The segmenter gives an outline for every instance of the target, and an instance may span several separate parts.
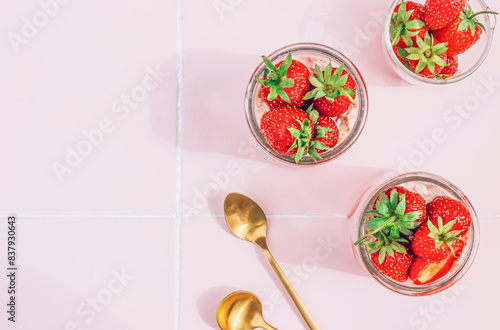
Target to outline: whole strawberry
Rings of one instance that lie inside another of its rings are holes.
[[[427,214],[425,200],[421,195],[417,193],[400,186],[395,186],[397,187],[392,187],[385,190],[382,192],[389,198],[390,198],[396,194],[398,199],[398,203],[402,201],[401,199],[404,195],[405,203],[405,208],[404,213],[406,214],[412,212],[419,212],[420,215],[415,221],[422,223],[427,219]],[[376,204],[380,201],[378,196],[374,205],[374,209],[376,209]],[[396,193],[392,193],[393,190]]]
[[[415,228],[419,227],[421,223],[417,221],[421,217],[424,212],[420,201],[418,197],[410,194],[409,195],[411,205],[408,209],[417,209],[420,211],[414,211],[406,212],[406,196],[402,193],[398,193],[398,189],[394,189],[389,192],[390,197],[385,192],[380,192],[377,200],[375,204],[375,209],[367,212],[374,217],[367,220],[365,225],[370,231],[354,243],[356,245],[360,243],[367,237],[380,233],[387,234],[392,238],[398,238],[402,235],[412,235]]]
[[[411,247],[415,255],[426,260],[433,262],[438,262],[443,260],[451,254],[455,256],[453,245],[458,244],[454,242],[459,241],[458,234],[461,232],[456,230],[451,230],[456,220],[454,220],[444,225],[441,217],[438,217],[438,221],[433,222],[429,220],[420,226],[416,232],[411,244]]]
[[[449,66],[444,67],[441,71],[436,77],[436,78],[441,79],[447,79],[454,76],[458,71],[458,56],[456,55],[448,55],[447,58],[447,65]]]
[[[459,201],[449,197],[443,196],[437,197],[427,205],[427,215],[431,221],[435,221],[439,218],[443,219],[444,225],[452,221],[456,221],[452,228],[452,230],[460,231],[459,237],[463,236],[469,229],[471,225],[471,215],[468,209]]]
[[[410,267],[413,259],[413,255],[410,250],[404,239],[389,239],[386,237],[378,235],[380,239],[374,241],[362,242],[371,249],[368,252],[373,263],[383,274],[399,282],[403,282],[407,280]]]
[[[478,41],[482,33],[485,29],[483,24],[478,21],[477,15],[484,14],[497,14],[499,13],[488,11],[484,11],[476,13],[473,12],[469,4],[466,7],[452,22],[441,29],[434,31],[434,36],[442,42],[448,42],[448,55],[457,55],[463,53]]]
[[[284,61],[280,62],[275,66],[271,63],[267,57],[263,56],[262,57],[266,67],[263,78],[256,77],[256,80],[263,85],[263,96],[266,103],[271,109],[283,106],[290,105],[297,107],[301,107],[304,103],[303,98],[310,89],[310,84],[308,79],[310,74],[306,66],[298,60],[293,60],[290,53]]]
[[[338,68],[333,69],[331,63],[329,63],[323,73],[317,64],[315,67],[316,77],[312,75],[309,78],[310,83],[315,87],[304,96],[304,100],[314,99],[313,104],[315,109],[322,115],[332,117],[338,116],[344,113],[350,108],[351,104],[355,104],[356,85],[354,80],[344,69],[344,65],[343,64]]]
[[[424,6],[420,4],[410,1],[402,1],[395,9],[392,15],[389,29],[392,46],[405,47],[413,46],[416,42],[416,38],[419,37],[423,39],[428,29],[424,22]]]
[[[406,48],[409,54],[407,58],[412,70],[413,71],[421,76],[428,77],[437,75],[447,64],[447,43],[440,43],[436,38],[432,37],[427,33],[424,39],[417,38],[417,47],[412,47]]]
[[[425,3],[425,16],[424,20],[428,27],[432,30],[440,29],[444,27],[453,21],[460,13],[465,7],[467,0],[427,0]]]
[[[314,128],[308,115],[303,110],[290,106],[284,106],[267,111],[261,118],[260,129],[264,138],[273,150],[282,155],[295,155],[295,161],[298,162],[307,152]]]
[[[309,155],[316,161],[322,157],[319,155],[333,148],[338,143],[339,135],[339,131],[337,126],[335,122],[330,117],[324,116],[318,113],[311,105],[307,112],[312,121],[314,125],[314,130],[313,137],[311,140],[309,150]]]

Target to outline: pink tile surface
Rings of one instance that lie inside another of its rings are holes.
[[[78,325],[78,329],[160,329],[160,325],[167,328],[174,328],[176,302],[175,223],[169,219],[156,218],[150,219],[144,217],[137,219],[115,218],[64,218],[54,219],[18,218],[18,275],[17,282],[18,322],[13,326],[3,316],[0,320],[0,328],[5,329],[72,329],[72,324]],[[0,246],[3,258],[6,247],[6,236],[3,227],[0,236]],[[1,287],[8,287],[7,277],[1,276]]]
[[[344,218],[269,218],[268,241],[269,248],[321,328],[376,329],[464,329],[478,324],[488,329],[495,308],[493,303],[500,292],[497,287],[482,284],[476,279],[486,273],[484,280],[493,279],[497,266],[492,269],[487,256],[495,238],[491,230],[497,227],[496,221],[482,221],[482,244],[476,262],[470,272],[450,290],[432,296],[415,298],[392,293],[375,282],[354,260],[347,237],[347,225]],[[280,329],[306,329],[299,315],[259,248],[231,235],[223,218],[197,219],[185,218],[182,223],[181,266],[181,315],[180,324],[182,329],[218,329],[215,317],[216,308],[221,299],[230,293],[239,290],[251,291],[258,295],[263,303],[264,316],[268,323]],[[478,320],[468,316],[464,321],[463,315],[478,315]]]
[[[0,197],[5,203],[0,208],[0,213],[14,212],[29,214],[175,214],[175,165],[177,90],[176,35],[164,31],[176,31],[176,4],[165,1],[145,1],[141,5],[113,1],[102,4],[96,1],[72,2],[62,6],[54,1],[31,1],[24,5],[9,4],[1,16],[9,18],[2,22],[1,35],[23,34],[23,17],[47,17],[41,3],[50,3],[55,14],[28,42],[13,48],[6,37],[1,40],[5,51],[1,87],[3,93],[0,116],[2,152],[9,157],[0,174],[2,185],[13,189],[1,189]]]
[[[500,159],[497,152],[500,92],[499,43],[495,39],[489,58],[472,77],[448,87],[417,87],[405,85],[387,67],[380,38],[383,14],[391,1],[339,1],[317,0],[295,1],[184,0],[170,1],[94,1],[33,0],[0,2],[0,91],[0,149],[3,154],[0,176],[0,218],[13,212],[20,215],[19,254],[20,262],[19,323],[14,325],[0,317],[1,329],[71,329],[73,321],[83,329],[217,329],[214,312],[220,300],[234,290],[251,290],[263,300],[266,321],[280,329],[302,329],[306,328],[259,249],[231,235],[223,219],[222,203],[228,192],[237,191],[256,199],[269,216],[269,247],[322,329],[447,329],[492,328],[499,289],[493,284],[500,269],[492,262],[500,216],[497,206]],[[468,274],[452,289],[430,297],[413,298],[396,295],[378,285],[354,262],[347,237],[346,216],[360,191],[375,177],[390,170],[417,170],[440,174],[457,184],[473,202],[481,222],[481,245],[475,262]],[[370,106],[366,127],[355,145],[338,160],[308,169],[281,164],[265,153],[252,137],[244,116],[243,101],[247,81],[263,55],[283,46],[302,41],[322,43],[340,50],[358,66],[368,87]],[[22,34],[25,20],[43,19],[44,10],[52,14],[17,50],[8,39],[13,33]],[[113,300],[87,324],[88,310],[78,311],[80,305],[97,296]],[[4,258],[7,238],[5,222],[0,221],[0,258]],[[116,288],[119,272],[135,277],[123,288]],[[53,167],[57,161],[71,170],[58,177]],[[6,277],[0,276],[0,300],[5,299]],[[89,154],[81,157],[68,154],[68,148]]]

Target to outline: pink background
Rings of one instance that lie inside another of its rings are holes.
[[[221,298],[234,290],[250,290],[263,300],[265,319],[279,329],[305,329],[304,325],[261,252],[230,234],[222,217],[222,202],[227,193],[236,190],[255,198],[269,215],[269,247],[322,329],[448,329],[491,328],[498,308],[498,258],[495,232],[500,231],[498,204],[500,177],[499,134],[500,70],[495,60],[500,56],[500,43],[495,42],[486,63],[469,79],[445,88],[405,86],[387,67],[381,44],[382,22],[390,1],[181,0],[107,1],[5,0],[0,3],[0,145],[3,156],[0,174],[0,219],[14,212],[19,218],[18,324],[9,323],[2,308],[1,329],[216,329],[215,310]],[[376,175],[395,169],[428,171],[444,176],[459,185],[475,206],[481,222],[481,245],[474,265],[457,285],[444,293],[422,298],[403,297],[381,287],[354,262],[347,237],[346,215],[360,190]],[[360,69],[368,87],[370,106],[367,124],[358,142],[338,160],[314,168],[298,168],[279,164],[256,145],[244,120],[243,93],[260,56],[288,44],[303,41],[323,43],[343,51]],[[1,260],[6,260],[6,224],[0,225]],[[7,277],[0,276],[0,301],[6,301]],[[431,140],[436,129],[447,137],[435,142]],[[78,150],[86,156],[74,156]]]

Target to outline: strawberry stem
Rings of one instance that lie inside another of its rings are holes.
[[[491,14],[496,15],[500,14],[498,12],[488,11],[480,11],[482,12],[478,12],[467,18],[471,19],[479,15],[484,14]]]
[[[389,224],[393,224],[395,222],[396,218],[397,217],[391,217],[390,219],[379,227],[371,231],[359,239],[354,243],[354,245],[358,245],[360,243],[366,238],[375,234],[379,232],[383,229],[387,227]],[[383,236],[387,239],[385,236],[385,235]],[[383,232],[382,233],[383,235]]]

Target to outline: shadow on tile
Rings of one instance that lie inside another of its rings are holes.
[[[259,54],[234,54],[211,49],[192,49],[184,51],[183,64],[182,107],[182,126],[183,148],[190,151],[207,153],[211,152],[239,157],[244,156],[258,160],[267,161],[266,155],[248,149],[247,142],[251,136],[244,114],[244,97],[247,84],[254,70],[260,62]],[[168,93],[177,89],[177,74],[170,74],[154,92],[150,101],[151,111],[150,120],[156,134],[166,139],[171,139],[172,135],[167,122],[168,112],[177,111],[177,100],[166,100]],[[172,58],[162,65],[162,72],[177,72],[177,58]]]
[[[345,217],[352,208],[361,192],[375,179],[388,172],[388,169],[375,168],[337,164],[333,162],[315,167],[301,168],[288,166],[278,167],[268,167],[255,172],[248,172],[234,179],[234,183],[226,189],[220,188],[217,195],[211,198],[207,198],[207,211],[213,214],[219,215],[223,214],[223,203],[227,194],[234,191],[244,194],[256,201],[268,216],[288,214],[301,215],[305,217],[312,216],[336,216]]]
[[[358,67],[367,84],[379,86],[394,86],[407,85],[404,81],[398,78],[389,66],[382,41],[384,23],[390,2],[368,1],[363,2],[363,10],[359,11],[359,1],[339,1],[317,0],[311,2],[309,9],[305,11],[301,23],[302,39],[321,43],[336,49],[345,55]],[[340,15],[337,13],[353,13],[357,15]],[[337,18],[332,21],[332,17]]]
[[[214,329],[220,329],[217,323],[216,314],[217,308],[224,297],[235,291],[242,290],[234,287],[224,286],[219,286],[217,287],[213,287],[203,292],[199,297],[197,303],[197,309],[198,313],[205,323],[209,326]]]

